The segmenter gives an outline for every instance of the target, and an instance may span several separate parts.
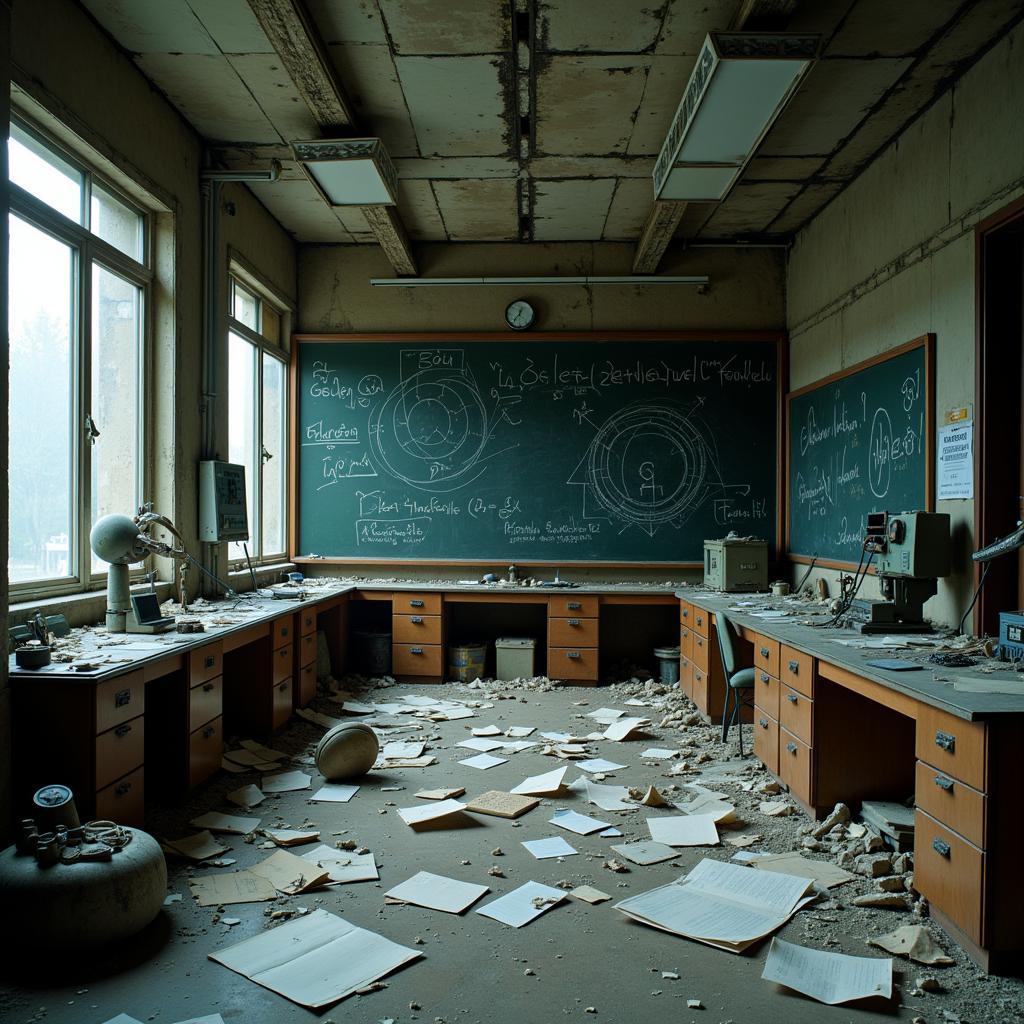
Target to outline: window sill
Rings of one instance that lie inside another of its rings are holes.
[[[295,563],[285,561],[269,564],[253,565],[253,570],[259,587],[265,587],[275,583],[282,582],[281,577],[284,573],[296,571]],[[245,585],[251,583],[250,573],[248,567],[243,565],[229,570],[227,580],[237,592],[252,588]]]
[[[10,625],[23,624],[38,611],[45,615],[63,614],[71,626],[98,625],[104,621],[107,601],[107,592],[105,588],[85,592],[12,602],[8,610]],[[173,583],[157,581],[156,586],[158,598],[162,602],[174,596]]]

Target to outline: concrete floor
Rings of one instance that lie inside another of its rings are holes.
[[[464,784],[468,798],[490,789],[509,789],[528,776],[551,770],[563,763],[530,749],[485,772],[455,763],[474,752],[453,746],[475,726],[533,725],[541,729],[589,731],[577,717],[604,704],[621,707],[622,693],[560,687],[556,692],[522,691],[467,720],[427,726],[421,737],[442,736],[427,747],[441,763],[425,769],[405,769],[366,776],[350,804],[308,804],[309,791],[272,796],[248,813],[224,801],[223,794],[258,777],[223,773],[182,807],[154,809],[148,828],[160,835],[188,835],[187,819],[208,810],[260,815],[265,826],[316,822],[326,843],[349,837],[375,852],[381,881],[352,884],[271,903],[228,906],[225,915],[242,919],[233,929],[214,922],[216,908],[195,908],[187,887],[188,874],[217,870],[171,861],[169,891],[183,893],[127,951],[90,958],[37,955],[4,970],[0,1021],[99,1024],[123,1011],[143,1021],[174,1022],[219,1011],[225,1022],[438,1022],[551,1022],[565,1019],[631,1022],[639,1019],[750,1024],[912,1020],[943,1021],[942,1009],[965,1021],[1010,1021],[1024,1015],[1024,988],[1017,980],[981,978],[941,932],[937,935],[959,965],[940,975],[952,992],[849,1007],[827,1007],[760,980],[768,943],[737,956],[634,923],[605,903],[594,906],[568,899],[518,931],[469,911],[460,917],[410,906],[385,905],[383,892],[422,869],[490,886],[496,896],[530,880],[593,885],[618,899],[674,880],[705,856],[727,860],[733,847],[685,849],[676,860],[619,874],[603,869],[609,845],[647,837],[645,811],[602,813],[575,795],[542,804],[516,822],[484,816],[474,828],[415,834],[400,820],[394,808],[421,803],[412,796],[419,789]],[[386,980],[384,990],[348,999],[322,1014],[312,1013],[206,959],[207,953],[267,928],[266,912],[281,907],[323,908],[425,954]],[[859,880],[834,891],[830,905],[800,912],[779,934],[790,941],[857,955],[872,955],[864,939],[912,922],[907,914],[835,906],[870,885]],[[668,785],[667,768],[641,765],[638,754],[649,745],[677,745],[679,732],[654,728],[650,737],[620,744],[602,742],[599,754],[631,765],[610,782],[631,786]],[[799,819],[768,819],[755,810],[759,797],[728,787],[751,830],[765,835],[761,850],[790,850],[798,840]],[[547,823],[555,806],[567,806],[611,821],[627,835],[623,840],[571,835]],[[536,861],[519,843],[560,833],[581,853],[561,861]],[[323,733],[318,727],[298,720],[269,745],[300,754]],[[225,837],[240,868],[270,855],[236,836]],[[898,989],[906,991],[927,969],[896,959]],[[694,730],[719,759],[736,755],[713,739],[712,730]],[[483,699],[465,687],[443,687],[428,693]],[[379,695],[385,701],[412,688],[393,688]],[[503,868],[505,879],[486,874],[493,863]],[[701,999],[704,1009],[687,1009],[687,999]],[[402,792],[381,793],[384,785],[404,785]],[[663,980],[662,971],[677,972],[680,980]],[[567,781],[582,774],[570,765]],[[330,715],[339,706],[319,704]]]

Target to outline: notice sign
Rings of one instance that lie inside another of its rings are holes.
[[[974,498],[973,473],[973,421],[969,420],[940,427],[938,431],[937,457],[938,461],[937,484],[937,500]]]

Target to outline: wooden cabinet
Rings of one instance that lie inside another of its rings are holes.
[[[295,671],[293,691],[294,707],[306,707],[316,695],[317,677],[316,667],[317,663],[317,620],[315,607],[301,610],[297,615],[299,634],[295,642]]]
[[[442,595],[438,593],[394,593],[392,597],[392,674],[398,677],[410,677],[437,682],[444,678],[444,627]]]
[[[548,623],[547,672],[549,678],[584,685],[596,685],[599,677],[599,599],[593,595],[556,595],[548,599]]]
[[[983,886],[987,858],[985,853],[918,807],[915,817],[914,886],[932,905],[944,913],[971,941],[980,945],[983,940],[982,926]]]
[[[755,706],[754,725],[754,753],[771,773],[777,776],[779,772],[779,729],[778,722],[761,709]]]
[[[799,738],[780,726],[779,731],[779,778],[789,789],[793,796],[806,806],[813,805],[813,798],[811,766],[811,748]]]

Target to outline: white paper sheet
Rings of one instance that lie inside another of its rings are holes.
[[[475,912],[517,928],[527,924],[567,897],[564,891],[533,881],[529,881],[517,889],[495,900]]]
[[[535,747],[539,744],[535,741],[525,740],[508,740],[500,746],[502,753],[517,753]]]
[[[456,746],[486,753],[499,748],[503,746],[502,742],[484,738],[472,738],[457,743]]]
[[[379,756],[384,759],[415,759],[422,755],[425,745],[424,741],[393,741],[385,744]]]
[[[649,865],[669,860],[679,856],[678,851],[662,843],[651,841],[640,841],[626,844],[613,845],[611,849],[633,863],[644,865]]]
[[[629,766],[620,764],[601,758],[595,758],[577,762],[577,767],[589,773],[606,773],[624,769]]]
[[[634,733],[642,732],[651,725],[649,719],[636,717],[626,717],[617,720],[607,728],[603,734],[605,738],[618,742],[626,740]]]
[[[460,815],[464,812],[465,804],[455,799],[448,799],[407,808],[398,808],[398,814],[406,824],[414,828],[440,824],[446,817]]]
[[[536,729],[536,727],[530,726],[515,726],[509,728],[505,731],[505,735],[511,738],[524,738],[530,736]]]
[[[386,892],[386,896],[423,907],[453,914],[460,914],[490,890],[488,886],[469,883],[424,871],[420,872]]]
[[[640,753],[640,757],[644,759],[657,760],[662,760],[674,758],[681,752],[677,749],[661,748],[651,747]]]
[[[541,775],[529,777],[510,791],[515,794],[528,795],[547,795],[557,793],[563,785],[563,781],[568,768],[563,767]]]
[[[599,784],[583,778],[585,796],[589,802],[606,811],[631,810],[637,810],[637,805],[628,801],[629,790],[625,787]]]
[[[213,832],[219,832],[242,835],[247,835],[259,827],[262,819],[258,818],[224,814],[217,812],[209,812],[189,821],[196,828],[207,829]]]
[[[859,957],[808,948],[781,940],[776,937],[772,941],[761,979],[778,983],[829,1005],[835,1005],[872,996],[892,997],[893,959]]]
[[[250,784],[226,794],[226,799],[231,802],[241,807],[250,808],[258,805],[265,799],[265,795],[257,786]]]
[[[560,836],[541,839],[526,841],[521,844],[537,859],[548,859],[574,855],[579,853]]]
[[[610,827],[610,823],[601,821],[568,809],[561,809],[555,811],[550,823],[558,826],[579,835],[587,835]]]
[[[604,724],[610,723],[622,717],[625,713],[624,711],[606,707],[602,707],[592,712],[588,713],[586,717],[593,719]]]
[[[486,753],[482,753],[467,759],[461,760],[457,763],[479,769],[486,770],[501,764],[507,763],[508,759],[491,755]]]
[[[653,840],[671,846],[717,845],[719,841],[714,814],[700,814],[696,815],[666,816],[645,819]]]
[[[271,775],[262,776],[261,787],[264,793],[274,793],[296,791],[310,788],[312,777],[300,771],[289,771]]]
[[[471,731],[472,736],[477,737],[493,737],[502,735],[502,730],[498,727],[494,725],[484,727],[474,728]]]
[[[329,872],[331,883],[345,883],[361,881],[378,880],[379,876],[373,853],[361,854],[343,851],[322,844],[315,849],[301,855],[303,859],[308,861],[313,865]]]
[[[338,783],[327,783],[315,792],[310,799],[316,802],[338,802],[347,803],[359,790],[360,786]]]

